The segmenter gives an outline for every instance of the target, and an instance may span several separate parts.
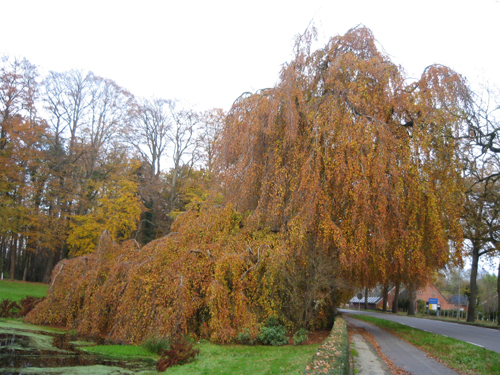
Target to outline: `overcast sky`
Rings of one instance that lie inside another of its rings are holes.
[[[0,53],[27,58],[44,72],[50,70],[84,69],[113,80],[137,96],[154,96],[169,99],[176,98],[202,109],[217,107],[228,109],[241,93],[275,85],[282,64],[290,60],[294,36],[303,32],[312,20],[319,31],[320,45],[324,45],[327,39],[359,24],[369,27],[385,51],[412,76],[418,77],[425,67],[433,63],[443,63],[465,75],[472,82],[487,81],[500,86],[499,62],[500,6],[499,0],[367,1],[308,0],[302,1],[237,1],[175,1],[127,0],[47,1],[0,0],[2,15]]]

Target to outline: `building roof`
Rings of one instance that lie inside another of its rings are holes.
[[[450,297],[449,302],[449,303],[453,304],[457,304],[459,303],[458,299],[458,295],[454,295]],[[468,304],[468,297],[465,295],[461,295],[460,298],[460,304],[463,305]]]
[[[368,303],[371,304],[375,304],[379,302],[382,298],[383,297],[368,297]],[[353,303],[365,303],[365,298],[359,299],[355,296],[348,302]]]

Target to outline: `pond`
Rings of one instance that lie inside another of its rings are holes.
[[[124,360],[87,353],[80,348],[94,344],[91,342],[71,341],[74,337],[67,333],[58,330],[30,325],[15,321],[0,321],[0,375],[21,374],[100,374],[105,375],[148,374],[155,373],[155,360],[137,359]]]

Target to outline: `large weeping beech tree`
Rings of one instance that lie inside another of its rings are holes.
[[[461,168],[456,137],[460,133],[461,123],[452,113],[460,110],[468,98],[466,89],[460,76],[444,66],[429,66],[418,81],[408,82],[402,69],[391,62],[388,57],[377,49],[372,33],[367,28],[355,28],[345,35],[332,38],[325,47],[314,52],[309,51],[311,34],[304,34],[296,45],[295,59],[282,70],[279,84],[274,88],[243,96],[236,101],[228,116],[220,147],[219,172],[225,196],[241,212],[250,212],[248,222],[282,233],[286,243],[308,261],[318,253],[338,265],[343,277],[361,286],[371,286],[377,283],[405,281],[411,291],[425,281],[430,271],[439,268],[458,254],[462,237],[459,221],[463,196],[460,174]],[[315,251],[310,249],[311,240]]]
[[[377,49],[372,33],[367,28],[355,28],[344,35],[332,38],[324,48],[311,52],[312,33],[306,33],[297,40],[294,60],[284,67],[276,87],[253,94],[244,95],[235,102],[217,139],[214,196],[223,196],[224,205],[206,202],[179,216],[173,224],[172,233],[141,248],[130,242],[119,247],[104,236],[95,254],[61,262],[54,270],[49,296],[27,317],[30,322],[64,324],[83,333],[106,334],[113,339],[138,342],[155,335],[174,335],[185,331],[219,342],[230,342],[245,328],[255,338],[260,323],[272,315],[278,315],[290,327],[325,325],[335,312],[335,306],[350,296],[352,285],[368,286],[403,281],[412,290],[426,280],[428,274],[460,254],[462,234],[459,221],[463,199],[457,139],[461,125],[456,115],[467,96],[460,76],[443,66],[429,66],[418,81],[407,81],[403,71]]]

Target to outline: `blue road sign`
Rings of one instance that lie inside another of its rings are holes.
[[[429,298],[429,304],[438,304],[438,298]]]

